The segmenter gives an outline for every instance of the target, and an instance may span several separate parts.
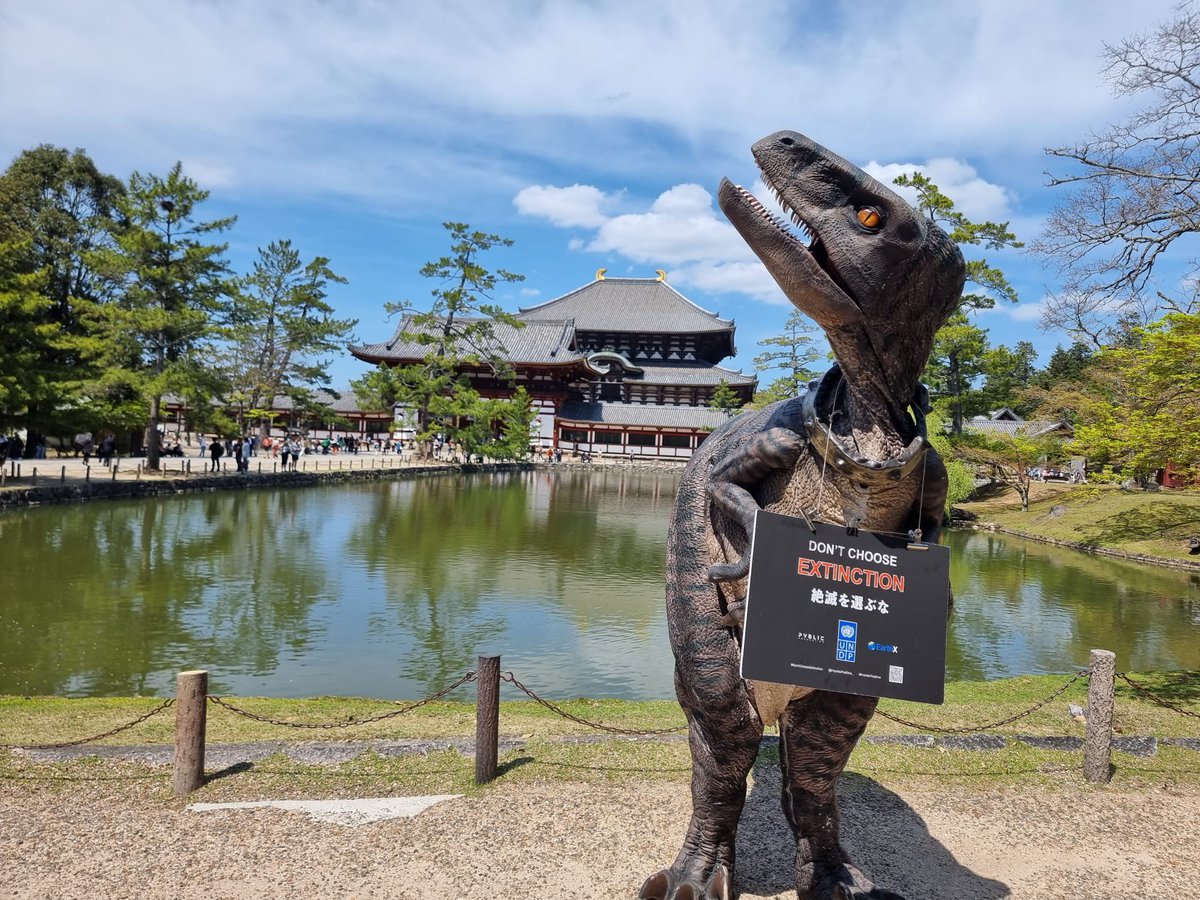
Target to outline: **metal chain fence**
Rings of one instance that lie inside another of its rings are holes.
[[[979,725],[956,727],[941,727],[913,722],[880,710],[876,710],[876,715],[905,726],[924,731],[948,734],[963,734],[989,730],[1010,724],[1035,712],[1062,694],[1079,679],[1091,674],[1090,668],[1078,672],[1068,681],[1053,693],[1027,709],[1005,719],[994,722]]]
[[[0,744],[0,748],[9,749],[42,750],[59,749],[81,745],[98,741],[110,737],[127,730],[157,715],[176,703],[175,698],[168,698],[146,713],[127,723],[115,727],[103,733],[65,742],[38,744]]]
[[[500,676],[501,680],[509,682],[539,704],[562,717],[587,727],[611,733],[618,734],[641,736],[647,736],[678,733],[687,729],[687,725],[651,730],[629,729],[606,725],[581,718],[570,713],[553,703],[541,697],[517,679],[512,672],[508,671]]]
[[[364,725],[389,719],[405,714],[422,706],[440,699],[464,684],[476,679],[476,671],[468,671],[455,682],[435,694],[396,710],[363,719],[351,718],[345,721],[325,723],[302,723],[279,720],[253,713],[238,707],[215,695],[208,695],[209,701],[237,715],[262,723],[300,729],[333,729]]]
[[[352,718],[343,721],[319,723],[286,721],[258,714],[237,706],[217,695],[207,695],[208,701],[232,713],[261,723],[299,729],[336,729],[371,724],[400,716],[441,699],[463,685],[477,680],[477,672],[472,669],[445,688],[423,699],[381,714],[360,719]],[[1054,692],[1022,711],[998,721],[968,726],[944,727],[916,722],[879,710],[875,714],[898,724],[922,731],[946,734],[965,734],[1000,728],[1032,714],[1063,694],[1080,679],[1090,675],[1092,669],[1082,669]],[[519,680],[510,670],[500,675],[500,680],[511,684],[538,704],[563,718],[588,728],[619,735],[646,736],[676,734],[688,729],[686,724],[670,728],[648,729],[623,728],[589,720],[568,712],[559,705],[542,697]],[[132,720],[101,733],[69,741],[40,744],[0,744],[1,749],[49,750],[71,747],[99,741],[123,732],[163,712],[176,703],[175,698],[168,698],[152,709]],[[1115,674],[1148,701],[1185,716],[1200,718],[1200,712],[1185,709],[1158,696],[1123,672]]]
[[[1184,716],[1200,718],[1200,713],[1183,709],[1159,697],[1137,683],[1125,673],[1119,672],[1115,675],[1123,680],[1136,692],[1154,703]]]

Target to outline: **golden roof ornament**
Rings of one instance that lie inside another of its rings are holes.
[[[596,272],[595,276],[595,280],[599,281],[605,279],[606,268],[599,268]]]
[[[656,269],[657,281],[665,283],[666,279],[666,274],[665,270],[661,269]]]

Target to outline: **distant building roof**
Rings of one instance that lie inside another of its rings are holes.
[[[573,319],[577,331],[688,334],[732,332],[735,324],[699,307],[666,283],[665,279],[625,278],[603,277],[546,303],[519,310],[518,318],[527,321]]]
[[[503,322],[493,322],[493,340],[479,350],[485,354],[494,353],[514,364],[537,365],[567,365],[585,363],[585,356],[574,350],[574,323],[568,318],[551,321],[527,321],[523,327],[515,327]],[[423,359],[430,346],[407,338],[405,334],[432,333],[432,329],[418,327],[411,316],[405,316],[398,325],[393,337],[387,342],[350,347],[350,351],[355,357],[368,362],[404,363]],[[462,321],[481,321],[476,318]]]
[[[557,416],[560,423],[567,424],[572,422],[626,426],[663,427],[687,429],[713,429],[725,423],[730,417],[722,411],[706,407],[649,405],[600,402],[571,402],[563,405]]]
[[[1073,427],[1068,423],[1058,420],[989,419],[983,416],[977,416],[963,423],[964,430],[985,434],[1015,435],[1019,433],[1031,437],[1036,437],[1062,430],[1068,436],[1074,433]]]

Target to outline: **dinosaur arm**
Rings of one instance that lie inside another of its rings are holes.
[[[718,464],[710,474],[707,491],[714,506],[738,523],[747,537],[753,532],[755,514],[761,507],[747,488],[760,483],[772,473],[793,469],[807,441],[804,436],[786,427],[773,427],[757,434],[735,452]],[[744,554],[736,563],[712,565],[707,572],[710,581],[727,581],[745,577],[749,569],[749,555]]]

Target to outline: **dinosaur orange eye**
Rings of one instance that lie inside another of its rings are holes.
[[[857,210],[857,218],[861,225],[870,230],[876,230],[881,227],[883,220],[882,216],[876,208],[864,207]]]

